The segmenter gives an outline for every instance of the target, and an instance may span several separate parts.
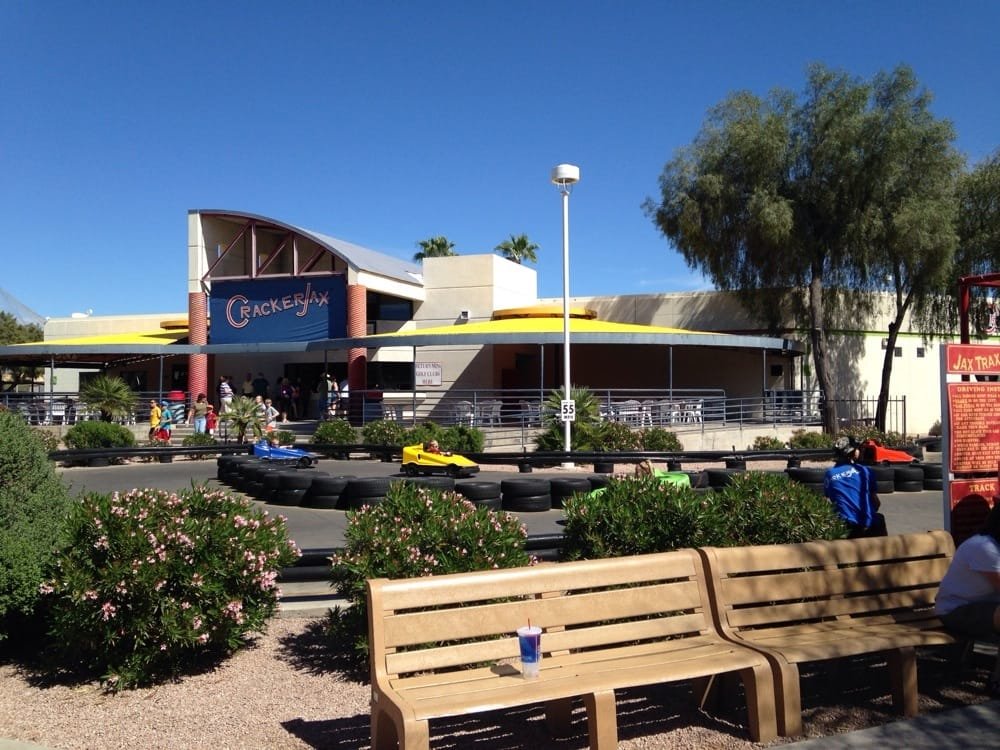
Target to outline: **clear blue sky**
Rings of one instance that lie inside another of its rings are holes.
[[[828,2],[796,0],[750,2],[430,1],[166,2],[7,0],[0,2],[0,195],[2,258],[0,287],[43,316],[61,316],[91,308],[95,315],[186,310],[187,210],[215,207],[257,213],[409,259],[419,239],[445,234],[461,253],[487,253],[512,233],[525,233],[540,246],[539,293],[559,297],[562,287],[560,200],[548,173],[560,161],[580,165],[582,178],[571,199],[571,294],[621,294],[706,288],[641,212],[643,199],[657,194],[657,176],[676,149],[692,142],[709,108],[739,88],[763,95],[775,87],[802,90],[806,65],[815,60],[864,78],[906,62],[935,97],[933,111],[956,124],[958,148],[975,164],[1000,147],[1000,2],[989,0]]]

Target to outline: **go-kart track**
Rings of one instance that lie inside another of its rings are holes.
[[[170,490],[179,490],[190,486],[192,482],[226,488],[217,479],[218,467],[215,458],[203,460],[179,460],[172,463],[130,463],[118,466],[63,468],[58,469],[73,493],[122,491],[138,487],[155,487]],[[280,506],[255,501],[261,508],[286,517],[292,539],[303,549],[339,547],[343,544],[347,513],[343,510]],[[942,491],[898,492],[882,495],[882,508],[890,533],[911,533],[943,528]],[[339,460],[323,458],[313,469],[303,470],[337,476],[403,478],[399,464],[368,460]],[[563,516],[561,508],[538,512],[514,511],[532,535],[561,533]],[[498,470],[485,465],[476,477],[476,481],[498,482],[526,477],[514,468]],[[589,471],[553,469],[531,473],[531,478],[544,479],[582,478],[589,475]],[[621,466],[621,472],[631,474],[633,466]]]

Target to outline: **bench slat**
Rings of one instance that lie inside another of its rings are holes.
[[[495,674],[484,674],[481,681],[471,680],[403,691],[399,694],[412,704],[418,718],[425,719],[451,716],[509,706],[525,705],[605,689],[609,683],[621,689],[658,682],[684,680],[733,671],[735,650],[717,648],[713,651],[692,652],[689,658],[674,662],[664,660],[664,655],[652,654],[632,657],[616,658],[562,666],[542,661],[541,676],[531,681],[531,690],[525,690],[525,682],[519,673],[499,677]]]
[[[543,628],[559,625],[570,626],[611,618],[620,619],[650,615],[661,615],[665,612],[689,610],[699,605],[700,599],[697,582],[688,581],[680,583],[670,583],[537,599],[526,599],[465,607],[405,613],[387,616],[384,623],[384,642],[388,648],[445,640],[459,640],[503,633],[509,634],[528,622]]]
[[[674,552],[600,560],[547,564],[526,568],[515,568],[386,581],[381,585],[381,598],[383,609],[396,611],[408,609],[538,594],[548,591],[567,591],[582,588],[598,588],[611,585],[619,586],[650,581],[691,578],[702,568],[693,550],[679,550]],[[540,579],[545,581],[544,588],[539,585]]]
[[[542,637],[543,653],[547,655],[553,652],[587,649],[602,645],[609,646],[653,639],[661,641],[683,633],[703,633],[709,628],[705,617],[702,613],[684,616],[635,621],[544,633]],[[519,656],[517,638],[506,637],[492,640],[391,653],[386,656],[386,672],[390,675],[398,675],[425,670],[451,668],[491,661],[515,659]],[[678,640],[693,640],[693,635]]]
[[[802,567],[833,566],[877,560],[888,562],[923,557],[951,557],[954,547],[950,534],[944,531],[938,530],[931,532],[865,539],[843,540],[782,545],[770,545],[730,548],[713,548],[718,552],[724,553],[717,558],[717,563],[713,566],[716,574],[724,577],[733,572],[748,573],[767,571],[791,570]],[[952,552],[946,552],[950,546]]]
[[[948,566],[950,560],[942,559],[893,562],[888,565],[845,568],[726,578],[720,582],[721,595],[728,605],[738,606],[750,603],[766,605],[788,599],[803,599],[865,593],[871,591],[880,592],[922,586],[928,589],[926,596],[932,601],[938,585]]]
[[[722,615],[730,626],[737,629],[762,626],[792,621],[810,620],[826,617],[863,617],[878,612],[897,610],[918,610],[932,608],[937,587],[936,583],[933,587],[835,599],[822,599],[781,604],[763,603],[758,606],[735,607],[724,610]]]

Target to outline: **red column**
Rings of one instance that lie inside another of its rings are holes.
[[[208,304],[207,295],[202,292],[193,292],[188,294],[188,313],[189,343],[203,345],[208,343]],[[199,393],[204,393],[211,398],[212,394],[208,391],[208,355],[202,354],[189,355],[188,382],[189,399],[192,404]]]
[[[362,424],[363,420],[364,392],[367,388],[367,350],[363,348],[351,348],[348,352],[349,417],[352,424]],[[357,284],[348,284],[347,289],[347,337],[361,337],[367,334],[367,288]]]

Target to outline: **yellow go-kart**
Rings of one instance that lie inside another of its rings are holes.
[[[416,476],[420,474],[443,474],[453,477],[466,477],[478,472],[480,467],[476,463],[461,455],[448,452],[428,452],[423,444],[405,446],[402,451],[402,472],[409,476]]]

